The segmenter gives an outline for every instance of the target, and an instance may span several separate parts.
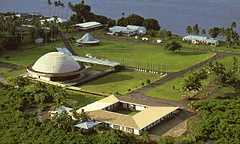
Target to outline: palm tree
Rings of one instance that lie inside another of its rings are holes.
[[[186,33],[190,34],[194,33],[193,32],[192,26],[188,25],[190,26],[187,26],[186,31]]]
[[[236,22],[232,22],[231,27],[232,29],[236,29],[237,25]]]

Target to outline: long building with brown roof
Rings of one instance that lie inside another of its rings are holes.
[[[96,121],[104,123],[110,127],[114,129],[116,129],[135,134],[140,135],[142,132],[147,130],[158,124],[163,120],[169,117],[174,113],[176,113],[179,108],[180,107],[169,107],[163,106],[165,107],[148,106],[139,104],[131,103],[127,103],[129,102],[119,100],[118,98],[112,95],[81,108],[77,111],[78,113],[85,112],[90,116],[90,118]],[[126,109],[137,113],[133,115],[124,114],[117,112],[122,109]]]

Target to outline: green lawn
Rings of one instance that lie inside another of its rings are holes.
[[[102,97],[92,96],[94,95],[88,95],[77,92],[69,91],[69,95],[64,101],[64,105],[71,107],[78,108],[82,107],[86,105],[94,102],[98,100],[102,99]]]
[[[182,89],[184,83],[184,79],[189,75],[191,74],[189,73],[188,73],[183,77],[181,77],[170,81],[165,84],[152,89],[145,94],[148,96],[155,97],[165,99],[176,100],[180,100],[184,94],[183,90]],[[228,56],[218,61],[220,62],[227,66],[231,66],[233,62],[233,56]],[[210,76],[210,80],[209,78],[205,83],[206,86],[212,79],[213,81],[213,76]],[[239,57],[238,59],[240,60]]]
[[[10,71],[12,69],[0,67],[0,75],[2,75]]]
[[[152,81],[158,79],[160,79],[160,75],[153,74],[140,72],[129,72],[123,71],[125,72],[120,72],[111,74],[107,76],[103,77],[91,82],[85,84],[81,86],[80,86],[83,90],[100,93],[107,94],[113,94],[115,93],[126,94],[130,88],[132,91],[133,89],[141,87],[143,82],[146,84],[146,80],[148,79]]]
[[[83,55],[90,54],[99,58],[105,58],[111,60],[117,61],[123,64],[130,66],[137,66],[150,69],[164,71],[178,71],[188,67],[199,62],[207,59],[213,55],[213,53],[202,53],[194,52],[190,50],[183,50],[179,52],[175,53],[164,50],[163,46],[144,43],[139,43],[135,41],[132,42],[127,40],[109,40],[103,39],[102,43],[98,46],[82,48],[76,47],[74,49],[79,55]],[[0,60],[1,61],[7,62],[24,66],[34,63],[38,58],[48,52],[55,51],[57,47],[63,47],[63,42],[57,42],[46,45],[40,46],[32,45],[23,47],[20,49],[15,51],[11,51],[5,52],[1,55]]]
[[[180,77],[177,78],[170,81],[169,81],[163,85],[153,88],[145,93],[145,95],[152,97],[163,99],[174,100],[174,101],[178,101],[184,98],[185,95],[186,97],[186,94],[183,89],[183,86],[186,78],[187,78],[193,73],[191,72],[187,73],[184,76]],[[204,80],[202,84],[203,84],[203,88],[204,88],[213,80],[214,76],[212,75],[210,75],[208,79]],[[198,71],[197,69],[196,71]]]
[[[163,46],[144,43],[132,42],[124,40],[118,39],[120,40],[103,40],[99,46],[88,47],[84,48],[76,47],[74,49],[79,55],[83,55],[90,54],[99,58],[102,58],[117,61],[123,64],[130,66],[137,66],[145,68],[151,68],[155,70],[170,71],[170,72],[177,71],[181,70],[199,62],[207,59],[213,55],[213,53],[202,53],[194,52],[190,50],[183,50],[179,52],[174,53],[168,51],[163,48]]]
[[[46,45],[41,46],[31,45],[23,47],[22,46],[19,50],[11,51],[4,52],[0,57],[0,61],[6,62],[23,66],[26,66],[33,63],[40,57],[46,53],[53,51],[56,51],[56,47],[62,47],[62,43],[60,42],[56,42],[58,43],[53,43]]]
[[[156,87],[146,92],[145,95],[152,97],[154,97],[162,99],[176,100],[176,101],[181,99],[184,94],[183,89],[182,91],[182,87],[184,83],[184,77],[180,77],[180,78],[175,79],[168,82],[163,85],[159,86]]]
[[[26,68],[24,67],[20,67],[16,69],[4,68],[1,67],[0,70],[0,75],[6,79],[10,79],[25,73],[26,72]]]
[[[222,63],[228,67],[229,67],[233,64],[234,56],[228,56],[219,61],[220,62]],[[237,58],[240,63],[240,57],[238,56],[234,57]]]

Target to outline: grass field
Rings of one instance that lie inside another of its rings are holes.
[[[158,79],[160,79],[160,75],[153,74],[140,72],[129,72],[123,71],[125,72],[120,72],[111,74],[107,76],[103,77],[91,82],[81,85],[83,86],[78,86],[80,87],[84,90],[98,93],[109,94],[119,93],[120,94],[124,94],[128,93],[129,89],[134,90],[132,89],[138,88],[142,86],[142,82],[146,84],[147,79],[151,80],[152,81]]]
[[[26,72],[26,68],[24,67],[20,67],[16,69],[5,68],[1,67],[0,70],[0,75],[6,79],[6,80],[9,79],[10,79],[25,73]]]
[[[64,105],[71,107],[78,108],[82,107],[86,105],[94,102],[100,99],[102,99],[102,97],[98,97],[96,96],[83,94],[78,92],[68,91],[69,92],[69,96],[64,100]]]
[[[166,83],[164,85],[158,86],[146,92],[145,95],[152,97],[163,99],[174,100],[174,101],[178,101],[184,98],[185,95],[186,97],[186,94],[183,89],[183,86],[186,78],[191,75],[191,73],[187,73],[182,77],[177,78]],[[206,87],[211,81],[213,77],[211,75],[208,79],[203,81],[203,87]]]
[[[146,92],[145,95],[152,97],[163,99],[175,100],[176,101],[180,100],[184,94],[183,89],[182,91],[182,87],[184,83],[184,77],[180,77],[180,78],[175,79],[168,82],[163,85],[159,86],[156,87]]]
[[[227,66],[228,67],[232,66],[234,58],[234,56],[228,56],[219,61],[220,62]],[[235,58],[237,58],[240,63],[240,57],[239,56],[235,56]]]
[[[165,99],[176,100],[180,100],[184,94],[183,90],[182,89],[184,83],[184,79],[191,74],[189,73],[188,73],[183,77],[181,77],[170,81],[163,85],[157,87],[147,92],[146,93],[147,96],[155,97]],[[232,65],[233,61],[233,56],[228,56],[218,61],[220,62],[227,66],[227,67]],[[205,85],[206,85],[211,81],[213,77],[210,77],[210,79],[206,81]],[[240,60],[239,57],[238,59]],[[239,68],[240,70],[240,67]]]
[[[163,48],[163,46],[144,43],[131,42],[122,40],[103,40],[99,46],[88,47],[84,48],[76,47],[74,49],[79,55],[83,55],[90,54],[99,58],[107,59],[117,61],[123,64],[130,66],[137,66],[150,69],[164,71],[170,71],[168,72],[178,71],[200,62],[207,59],[213,55],[213,53],[204,53],[194,52],[190,50],[183,50],[179,52],[174,53],[168,51]]]
[[[0,75],[2,75],[10,71],[12,69],[0,67]]]
[[[164,50],[163,46],[144,43],[133,42],[122,40],[103,40],[103,42],[98,46],[82,48],[76,47],[74,49],[79,55],[83,55],[90,54],[99,58],[104,58],[120,62],[129,66],[137,66],[150,69],[164,71],[178,71],[188,67],[199,62],[207,59],[214,54],[210,53],[202,53],[194,52],[190,50],[183,50],[179,52],[175,53]],[[0,61],[2,61],[20,65],[26,66],[35,62],[39,57],[48,52],[55,51],[57,47],[63,47],[63,42],[57,42],[51,44],[40,46],[33,45],[27,46],[15,51],[6,52],[0,57]]]
[[[5,53],[0,56],[0,61],[6,62],[23,66],[26,66],[33,63],[40,57],[46,53],[48,52],[55,51],[56,51],[56,47],[62,47],[62,43],[60,42],[56,42],[58,43],[53,43],[46,45],[40,46],[32,45],[26,46],[14,51],[10,51],[4,52]]]

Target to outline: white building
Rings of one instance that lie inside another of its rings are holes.
[[[76,41],[78,44],[82,44],[89,45],[99,44],[100,40],[97,39],[93,37],[90,33],[86,33],[86,34],[81,37],[83,38],[81,38]]]
[[[52,22],[61,23],[68,22],[66,21],[68,20],[57,17],[56,18],[54,17],[50,17],[52,18],[44,19],[40,20],[40,22],[42,25],[47,22]]]
[[[131,36],[132,35],[142,35],[146,34],[147,31],[145,27],[141,26],[129,25],[125,27],[123,26],[114,26],[110,28],[109,29],[110,33],[117,34],[121,33],[124,34]]]
[[[217,46],[215,45],[219,45],[219,41],[215,39],[206,37],[206,36],[191,35],[190,35],[183,37],[183,39],[181,40],[185,41],[189,41],[193,44],[202,44],[213,45]]]
[[[73,26],[81,30],[86,30],[93,29],[97,28],[102,27],[102,24],[98,22],[86,22],[84,23],[76,24]]]
[[[85,76],[84,70],[85,70],[83,66],[82,66],[77,62],[70,56],[59,52],[52,52],[48,53],[39,58],[33,65],[28,66],[27,70],[28,74],[28,76],[32,78],[39,79],[46,81],[61,81],[61,82],[74,80],[75,79],[79,79]]]
[[[133,103],[128,102],[119,100],[118,98],[112,95],[81,108],[77,111],[78,113],[85,112],[86,112],[89,117],[94,121],[103,123],[108,126],[114,129],[117,129],[122,131],[139,135],[144,131],[148,130],[153,127],[160,123],[163,120],[170,117],[175,113],[176,113],[179,108],[180,107],[163,107],[149,106]],[[135,111],[137,111],[138,112],[134,115],[130,115],[118,113],[119,108],[124,109]]]

